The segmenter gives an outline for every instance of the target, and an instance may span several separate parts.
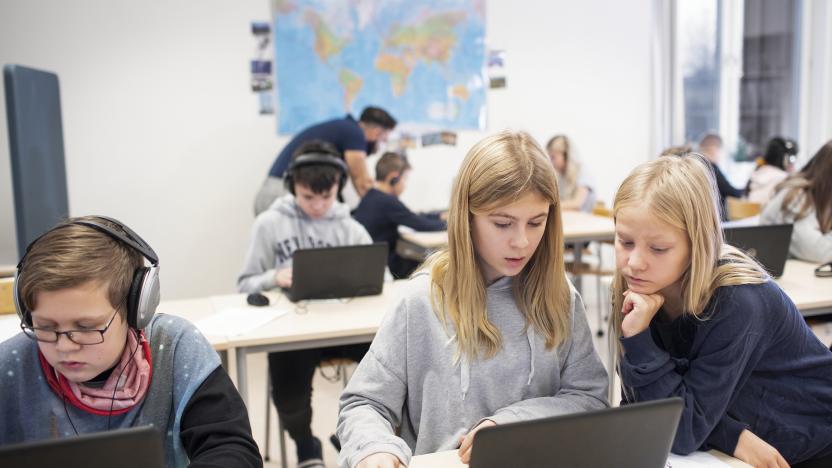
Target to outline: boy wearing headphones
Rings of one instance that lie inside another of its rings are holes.
[[[153,314],[159,301],[158,258],[150,246],[129,228],[110,218],[91,216],[66,220],[33,242],[18,266],[15,284],[15,303],[23,332],[0,344],[0,415],[0,445],[65,437],[113,429],[151,425],[158,429],[164,442],[166,466],[214,467],[262,467],[262,462],[242,399],[220,363],[218,355],[193,325],[178,317]],[[152,264],[145,268],[143,257]]]
[[[279,287],[288,289],[292,283],[292,258],[295,250],[322,247],[332,247],[373,243],[370,236],[360,224],[350,217],[349,206],[336,200],[347,179],[347,167],[334,146],[322,141],[313,141],[302,145],[294,155],[285,177],[286,187],[289,193],[275,200],[267,210],[258,215],[254,223],[251,241],[246,256],[243,270],[238,279],[238,291],[246,293],[254,293]],[[360,361],[369,347],[368,343],[353,345],[275,353],[270,353],[268,359],[273,391],[272,397],[282,424],[296,443],[299,468],[323,467],[321,442],[311,432],[311,403],[312,381],[316,367],[323,359],[344,358]]]
[[[403,258],[396,253],[395,248],[398,237],[398,226],[403,225],[418,231],[442,231],[448,228],[446,224],[439,216],[421,215],[414,213],[398,199],[404,191],[411,168],[406,156],[393,152],[385,152],[376,164],[376,181],[373,187],[365,194],[352,216],[365,227],[375,242],[387,242],[389,247],[388,260],[388,267],[395,278],[407,278],[418,265],[418,262]]]

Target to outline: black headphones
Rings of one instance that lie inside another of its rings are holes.
[[[326,165],[339,169],[338,195],[340,196],[342,190],[345,185],[347,177],[347,165],[341,158],[331,154],[320,152],[315,152],[311,153],[305,153],[300,155],[293,159],[287,169],[284,179],[285,188],[293,195],[295,195],[294,176],[295,171],[301,167],[320,165]]]
[[[13,290],[14,301],[17,313],[21,321],[31,327],[31,312],[25,309],[19,289],[19,277],[27,255],[31,249],[43,236],[52,231],[73,225],[80,225],[88,227],[105,234],[139,252],[151,263],[150,267],[140,267],[135,271],[131,285],[127,295],[127,322],[130,327],[139,330],[146,328],[150,322],[160,301],[159,264],[158,257],[154,250],[144,240],[128,227],[115,219],[103,216],[95,217],[114,224],[125,232],[119,232],[107,225],[90,220],[69,220],[51,229],[30,243],[17,266]]]
[[[394,176],[394,177],[390,179],[390,185],[393,186],[394,186],[400,181],[401,175],[397,176]]]

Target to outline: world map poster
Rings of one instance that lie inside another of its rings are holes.
[[[312,124],[351,113],[357,117],[365,106],[371,105],[385,108],[401,123],[418,127],[450,129],[484,129],[486,111],[485,44],[485,0],[273,0],[274,36],[278,115],[277,129],[279,134],[292,134]]]

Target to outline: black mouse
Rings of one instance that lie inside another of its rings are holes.
[[[270,302],[268,297],[260,293],[252,293],[247,296],[247,303],[254,306],[268,306]]]

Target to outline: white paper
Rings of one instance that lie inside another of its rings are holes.
[[[20,327],[20,320],[16,314],[11,315],[0,318],[0,343],[12,337],[18,333],[22,331]]]
[[[195,322],[198,329],[206,336],[219,336],[232,337],[242,335],[255,330],[271,321],[289,312],[286,310],[270,307],[239,307],[235,308],[226,308],[213,315]]]
[[[723,462],[714,456],[707,452],[697,451],[685,456],[678,455],[670,453],[666,463],[666,468],[693,468],[716,467],[729,467],[729,465]]]

